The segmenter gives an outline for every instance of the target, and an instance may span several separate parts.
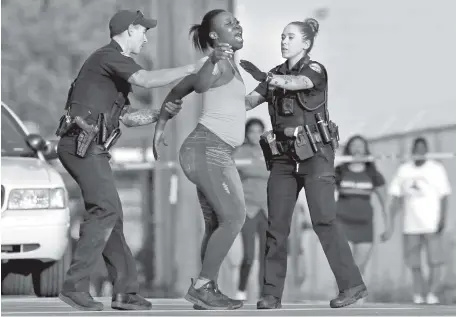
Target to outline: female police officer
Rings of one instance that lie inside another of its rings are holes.
[[[87,211],[80,227],[80,237],[69,269],[59,297],[66,303],[79,310],[103,310],[103,304],[93,300],[89,293],[89,279],[99,257],[102,253],[113,284],[112,308],[126,310],[150,309],[152,305],[138,294],[138,287],[136,264],[124,238],[122,208],[109,162],[109,149],[120,134],[119,119],[127,126],[138,126],[156,122],[157,112],[150,109],[135,110],[129,107],[128,96],[132,84],[146,88],[160,87],[168,84],[193,72],[196,66],[192,65],[177,68],[152,71],[143,70],[129,55],[138,54],[142,46],[147,42],[146,31],[156,26],[157,21],[145,18],[142,13],[123,10],[116,13],[110,21],[111,42],[96,51],[87,59],[70,89],[66,106],[67,114],[63,116],[56,134],[61,137],[58,147],[59,158],[63,166],[76,181],[80,187]],[[168,104],[167,110],[174,114],[179,111],[181,100],[175,104]]]
[[[293,22],[287,25],[282,33],[281,50],[286,62],[274,68],[268,73],[262,72],[250,62],[241,60],[241,66],[261,83],[246,99],[246,108],[251,109],[265,101],[269,102],[269,112],[273,127],[273,135],[269,138],[270,150],[265,152],[271,171],[268,183],[268,216],[269,226],[267,232],[263,297],[257,304],[258,309],[267,309],[280,308],[287,266],[287,238],[289,234],[292,215],[298,194],[304,185],[306,192],[314,230],[318,236],[331,268],[335,276],[340,294],[329,303],[334,308],[349,305],[366,296],[367,291],[358,268],[354,262],[347,240],[336,221],[334,154],[334,149],[337,138],[337,127],[329,121],[327,107],[327,76],[325,68],[320,63],[310,60],[308,54],[313,46],[315,37],[318,31],[318,22],[313,19],[308,19],[303,22]]]

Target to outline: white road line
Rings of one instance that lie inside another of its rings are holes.
[[[417,315],[407,315],[407,317],[430,317],[428,316],[437,317],[441,317],[452,316],[450,315]],[[136,317],[165,317],[174,316],[172,315],[152,315],[148,314],[150,315],[133,315]],[[387,315],[375,315],[375,317],[406,317],[403,315],[391,315],[393,316]],[[295,317],[297,316],[289,315],[265,315],[263,316],[282,317]],[[28,314],[30,315],[13,315],[16,317],[25,317],[36,316],[32,313]],[[237,317],[252,317],[252,315],[234,315]],[[104,317],[115,317],[119,315],[117,315],[104,315]],[[327,315],[325,316],[317,316],[320,317],[334,317],[334,315]],[[85,315],[81,314],[81,317],[84,316],[97,316],[95,315]],[[226,316],[232,316],[230,315],[216,315],[221,317]],[[185,317],[185,315],[173,315],[176,316],[181,316]],[[60,316],[58,315],[49,315],[52,316]],[[62,317],[66,315],[61,315]],[[188,315],[191,316],[195,316],[193,315]]]
[[[377,315],[366,315],[364,316],[387,317],[423,317],[428,316],[439,317],[452,316],[447,314],[439,314],[431,315],[433,314],[425,315],[417,315],[419,314],[414,315],[410,314],[404,315],[381,315],[375,314]],[[153,314],[149,314],[145,315],[133,314],[128,314],[128,316],[143,317],[155,317],[184,316],[182,317],[189,316],[199,316],[192,314],[188,315],[184,314],[166,315],[157,315]],[[42,314],[30,313],[28,314],[16,315],[11,315],[9,316],[19,317],[42,316]],[[223,315],[221,314],[217,315],[213,315],[222,317],[225,316],[248,317],[259,316],[255,314],[244,315],[227,315],[229,314]],[[283,317],[296,317],[296,315],[281,315],[265,314],[260,316]],[[71,316],[71,314],[63,313],[59,313],[63,315],[61,315],[57,312],[53,312],[48,316]],[[86,314],[83,312],[79,312],[79,316],[83,317],[88,316],[96,316],[98,312],[92,312],[95,314]],[[122,314],[110,314],[112,315],[102,315],[105,317],[116,317]],[[333,317],[336,315],[319,315],[319,317]],[[7,316],[10,314],[3,314],[2,312],[2,316]],[[312,316],[310,315],[302,315],[305,316]],[[340,315],[343,316],[348,316],[346,315]]]
[[[7,298],[1,297],[1,304],[7,304],[16,302],[27,303],[33,302],[42,304],[49,303],[61,303],[63,304],[61,300],[57,298],[38,298],[34,297],[20,298]],[[150,298],[146,300],[149,300],[154,305],[164,305],[168,306],[177,305],[193,305],[184,299],[156,299]],[[305,306],[316,305],[328,305],[328,302],[324,301],[311,301],[307,302],[300,302],[282,303],[282,305],[289,306],[300,306],[307,305]],[[103,298],[93,298],[97,301],[104,302],[111,302],[110,298],[105,297]],[[252,305],[256,306],[256,302],[248,302],[243,305]]]
[[[17,307],[16,303],[21,303],[23,307],[50,307],[48,308],[68,307],[58,299],[52,298],[28,298],[32,300],[2,298],[1,303],[3,307]],[[390,309],[406,309],[423,308],[413,305],[407,305],[407,307],[401,306],[389,306],[386,304],[367,303],[359,306],[353,306],[349,308]],[[192,304],[184,300],[175,300],[177,299],[156,301],[153,299],[149,299],[153,306],[172,306],[176,307],[185,306],[192,306]],[[282,306],[300,307],[311,306],[326,306],[324,308],[329,308],[328,302],[304,302],[302,303],[282,303]],[[105,305],[110,305],[111,301],[104,298],[96,298],[94,299],[101,302]],[[244,307],[256,307],[256,303],[249,302],[251,303],[244,303]],[[353,304],[357,305],[361,304]]]
[[[57,302],[45,303],[38,302],[34,303],[20,303],[22,304],[14,303],[6,303],[2,302],[2,307],[23,307],[27,308],[38,307],[45,307],[52,308],[63,307],[67,307],[66,304]],[[153,307],[167,306],[174,307],[190,307],[194,305],[187,302],[183,303],[156,303],[152,302]],[[320,305],[312,304],[282,304],[282,306],[300,307],[313,306],[318,306]],[[255,307],[256,309],[256,304],[252,304],[244,304],[244,307]],[[111,306],[111,302],[101,302],[106,306]],[[328,307],[328,305],[323,305]]]
[[[234,313],[238,312],[242,312],[257,313],[264,314],[266,311],[262,310],[249,310],[245,309],[229,310],[197,310],[191,309],[189,310],[185,309],[177,310],[179,309],[159,310],[152,309],[147,313],[195,313],[208,314],[216,312]],[[112,314],[112,313],[117,314],[119,313],[124,314],[127,312],[123,311],[119,311],[107,310],[94,312],[86,311],[67,310],[61,311],[51,311],[29,312],[23,312],[25,311],[17,312],[1,312],[6,315],[8,314],[13,315],[28,313],[33,314],[79,314],[83,313]],[[286,311],[334,311],[334,308],[284,308],[280,309],[267,311],[271,313],[275,312]],[[356,310],[420,310],[423,308],[363,308],[342,308],[343,311]],[[128,313],[143,313],[146,311],[128,311]]]

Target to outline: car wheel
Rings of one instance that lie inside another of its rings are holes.
[[[2,295],[33,295],[32,279],[31,274],[31,268],[38,263],[34,263],[27,261],[11,261],[5,264],[2,264],[2,284],[1,282],[2,289],[1,291]]]
[[[41,297],[57,297],[62,287],[64,281],[65,275],[68,269],[71,262],[71,247],[69,246],[66,251],[63,257],[58,261],[43,264],[40,270],[32,274],[33,286],[36,296]]]

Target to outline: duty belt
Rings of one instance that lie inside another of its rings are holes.
[[[278,146],[278,150],[283,154],[288,152],[293,145],[293,139],[289,138],[288,139],[278,140],[276,140]],[[321,136],[319,132],[315,132],[311,133],[313,134],[317,144],[319,144],[323,143],[322,140]]]

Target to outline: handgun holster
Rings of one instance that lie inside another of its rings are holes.
[[[296,137],[291,148],[291,155],[294,160],[299,162],[307,159],[313,156],[314,156],[314,152],[312,148],[311,144],[306,133],[302,132],[296,135]]]

